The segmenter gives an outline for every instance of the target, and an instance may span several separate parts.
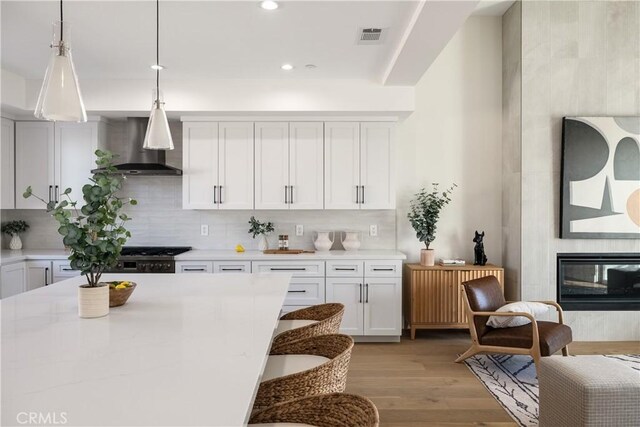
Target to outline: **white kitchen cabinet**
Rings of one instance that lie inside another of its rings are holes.
[[[340,333],[357,336],[364,335],[364,301],[363,297],[364,283],[362,277],[347,277],[341,278],[327,277],[326,282],[326,301],[329,303],[340,303],[344,305],[345,309],[340,329]]]
[[[305,306],[315,305],[324,303],[325,299],[325,281],[324,277],[311,278],[307,277],[292,277],[284,304],[284,305]]]
[[[176,261],[176,273],[213,273],[213,262],[209,261]]]
[[[52,261],[26,261],[26,291],[30,291],[45,286],[47,286],[52,283]]]
[[[59,261],[52,261],[52,279],[51,283],[54,283],[71,278],[72,277],[80,276],[81,274],[80,270],[76,270],[71,267],[70,261],[66,260]]]
[[[256,209],[323,209],[323,154],[323,122],[258,122],[256,126],[256,153],[255,168],[256,172],[255,187]]]
[[[26,266],[24,261],[0,267],[0,298],[6,298],[26,291],[25,283],[26,273]]]
[[[16,209],[43,209],[47,208],[40,201],[32,197],[28,199],[23,198],[22,194],[28,186],[32,187],[34,193],[47,201],[56,200],[53,194],[55,182],[55,163],[54,148],[55,144],[54,129],[54,122],[19,121],[15,123],[16,139],[15,149],[16,163],[16,205]],[[86,169],[91,165],[84,165]],[[81,166],[76,164],[76,168]]]
[[[1,182],[0,195],[0,209],[15,209],[15,128],[14,121],[2,117],[1,122],[0,147],[0,178]]]
[[[325,122],[325,142],[324,146],[325,154],[325,171],[324,175],[325,185],[325,209],[359,209],[360,177],[359,169],[360,157],[360,127],[358,122]]]
[[[106,138],[106,126],[103,122],[97,121],[82,123],[73,123],[29,121],[19,121],[15,123],[16,193],[16,209],[45,209],[44,205],[35,198],[24,199],[21,195],[28,186],[32,187],[34,193],[48,201],[61,201],[61,195],[66,188],[72,188],[71,199],[77,201],[82,199],[81,187],[87,183],[93,169],[97,167],[95,163],[95,151]]]
[[[184,122],[183,129],[183,209],[214,209],[241,210],[253,209],[254,134],[252,122]]]
[[[395,160],[393,140],[393,124],[384,122],[326,122],[325,127],[325,209],[395,209]]]
[[[251,273],[251,261],[213,261],[213,273]]]
[[[384,122],[369,122],[360,124],[360,181],[361,191],[359,200],[361,209],[395,209],[395,154],[393,142],[394,125]]]
[[[386,335],[397,336],[401,335],[401,278],[365,278],[364,299],[364,335],[373,336],[382,336]]]

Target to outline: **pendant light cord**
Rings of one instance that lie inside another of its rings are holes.
[[[62,46],[63,38],[64,27],[63,18],[63,0],[60,0],[60,23],[61,21],[60,28],[60,43]]]
[[[156,101],[160,101],[159,85],[159,81],[160,71],[159,67],[160,63],[159,58],[159,0],[156,0],[156,64],[157,68],[156,69]]]

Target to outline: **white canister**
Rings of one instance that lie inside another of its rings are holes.
[[[342,242],[343,248],[347,251],[355,251],[359,249],[361,245],[359,238],[359,232],[355,231],[345,231],[344,236],[341,242]]]
[[[328,231],[317,231],[315,240],[313,242],[315,247],[317,251],[323,252],[330,251],[333,245],[335,238],[334,232]],[[331,238],[329,237],[331,234]]]

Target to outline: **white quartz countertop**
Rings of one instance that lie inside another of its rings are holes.
[[[34,412],[66,420],[65,426],[240,426],[246,422],[270,346],[271,340],[290,280],[288,274],[195,274],[185,275],[163,274],[114,274],[104,276],[104,280],[134,280],[138,285],[127,304],[111,309],[108,316],[97,319],[82,319],[77,316],[77,286],[84,281],[80,276],[0,301],[2,321],[2,426],[22,425],[17,418],[21,412]]]
[[[62,249],[26,249],[17,251],[9,250],[4,250],[0,251],[0,264],[4,265],[27,260],[63,260],[67,259],[70,253]]]
[[[273,260],[329,260],[352,259],[364,260],[371,259],[392,259],[403,260],[407,258],[403,253],[395,250],[370,250],[350,251],[338,250],[334,251],[296,254],[265,254],[260,251],[247,251],[239,253],[232,250],[201,250],[195,249],[184,253],[175,257],[176,261],[180,261],[195,260],[199,261],[216,260],[243,260],[250,261]]]

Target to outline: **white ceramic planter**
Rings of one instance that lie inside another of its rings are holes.
[[[317,234],[316,238],[313,243],[317,251],[321,252],[325,252],[329,251],[333,245],[335,236],[334,237],[333,232],[325,231],[317,231],[316,234]],[[330,234],[331,234],[333,238],[329,238]]]
[[[420,259],[420,264],[426,266],[434,266],[435,262],[435,251],[432,249],[423,249],[421,250]]]
[[[359,232],[351,231],[344,232],[344,237],[341,242],[345,251],[356,251],[360,248],[361,244],[359,237]]]
[[[90,287],[87,285],[80,286],[78,289],[78,315],[82,318],[96,318],[106,316],[109,312],[109,289],[108,285],[102,283],[95,287]]]
[[[9,243],[9,248],[12,250],[21,250],[23,245],[20,237],[18,234],[14,234],[11,239]]]
[[[265,235],[260,235],[258,238],[258,248],[260,251],[264,251],[269,249],[268,241]]]

